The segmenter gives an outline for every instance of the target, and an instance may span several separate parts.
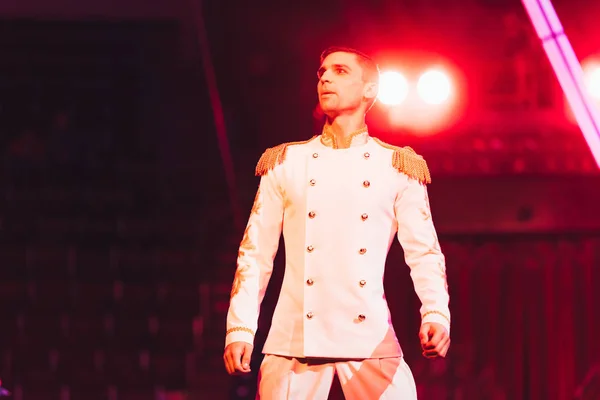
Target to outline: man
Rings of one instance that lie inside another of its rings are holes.
[[[337,374],[346,399],[417,399],[414,379],[404,359],[393,328],[383,289],[384,265],[389,248],[396,235],[403,248],[415,289],[422,303],[420,336],[424,356],[429,357],[445,356],[449,346],[450,317],[444,259],[432,221],[426,187],[431,179],[425,160],[411,149],[392,146],[368,135],[364,117],[377,98],[379,74],[376,64],[365,54],[353,49],[331,48],[322,53],[318,77],[319,104],[326,118],[322,134],[304,142],[286,143],[266,150],[259,161],[256,170],[260,183],[240,248],[228,315],[224,361],[229,374],[248,373],[260,306],[270,278],[282,229],[285,240],[286,262],[284,279],[269,334],[263,349],[265,356],[260,368],[257,398],[265,400],[295,399],[327,399],[333,378]]]

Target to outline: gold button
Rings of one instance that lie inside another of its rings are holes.
[[[309,252],[312,252],[314,249],[315,248],[311,245],[310,244],[307,248],[308,253]]]
[[[319,154],[317,153],[313,153],[312,157],[315,159],[319,157]]]
[[[359,314],[358,317],[359,321],[364,321],[366,318],[366,316],[362,314]]]
[[[309,278],[310,279],[307,279],[306,283],[308,286],[312,286],[314,282],[313,280]]]
[[[359,283],[360,287],[364,287],[366,285],[366,281],[365,280],[361,280]]]
[[[370,157],[370,153],[366,152],[364,154],[364,158],[367,159]]]
[[[312,219],[313,218],[317,215],[316,214],[314,211],[310,211],[308,214],[308,217]]]
[[[361,215],[361,219],[364,221],[366,221],[368,218],[368,214],[365,213]]]
[[[315,186],[316,182],[314,179],[311,179],[309,182],[311,186]]]
[[[363,186],[366,188],[370,187],[370,182],[367,180],[366,179],[363,183]]]
[[[312,312],[308,312],[306,315],[306,316],[308,319],[312,319],[313,318],[313,314]]]
[[[362,247],[359,251],[360,254],[363,255],[367,252],[367,249],[363,248]]]

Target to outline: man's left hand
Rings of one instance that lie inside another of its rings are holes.
[[[419,335],[424,356],[428,358],[445,357],[450,345],[450,338],[448,332],[444,326],[438,323],[433,322],[422,324]]]

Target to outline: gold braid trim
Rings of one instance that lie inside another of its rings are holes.
[[[313,136],[312,138],[308,140],[284,143],[266,150],[264,152],[260,158],[256,166],[255,173],[256,176],[261,176],[265,175],[268,171],[274,169],[276,165],[283,163],[286,155],[287,147],[293,145],[305,144],[313,140],[317,136]]]
[[[450,325],[450,319],[448,316],[441,312],[436,310],[431,310],[433,311],[429,311],[423,314],[422,319],[423,319],[428,315],[432,314],[436,314],[441,316],[447,320]]]
[[[431,183],[430,171],[424,158],[416,153],[413,149],[407,146],[405,147],[397,147],[384,142],[377,138],[372,138],[381,146],[394,151],[392,162],[394,168],[412,178],[417,180],[423,184],[427,184]]]
[[[249,333],[254,336],[255,335],[254,331],[249,328],[243,327],[235,327],[228,329],[226,332],[226,336],[233,332],[240,331]]]
[[[338,143],[336,137],[332,131],[330,126],[324,126],[322,132],[321,141],[325,146],[330,147],[336,149],[345,149],[351,147],[353,140],[357,137],[363,134],[368,133],[368,128],[366,125],[358,130],[351,133],[346,137],[342,141],[342,143]]]

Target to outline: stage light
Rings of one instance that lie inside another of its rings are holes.
[[[521,0],[541,41],[544,49],[581,130],[598,165],[600,168],[600,113],[590,94],[589,89],[584,82],[584,75],[580,64],[568,39],[552,4],[551,0]]]
[[[409,92],[409,85],[407,80],[401,73],[392,71],[382,72],[380,78],[378,100],[385,105],[392,106],[401,104],[407,97]]]
[[[449,77],[442,71],[435,69],[430,69],[421,75],[417,84],[417,91],[422,100],[427,104],[436,105],[443,103],[450,97],[452,86]]]
[[[459,121],[463,115],[465,93],[461,91],[461,73],[452,64],[437,57],[435,60],[421,60],[408,57],[394,64],[390,63],[381,73],[378,100],[379,105],[371,116],[375,120],[380,121],[382,129],[398,132],[400,129],[406,134],[418,136],[434,135],[449,129]]]
[[[588,63],[583,66],[585,77],[585,84],[587,89],[590,96],[596,100],[600,100],[600,64],[596,62],[597,63]]]

